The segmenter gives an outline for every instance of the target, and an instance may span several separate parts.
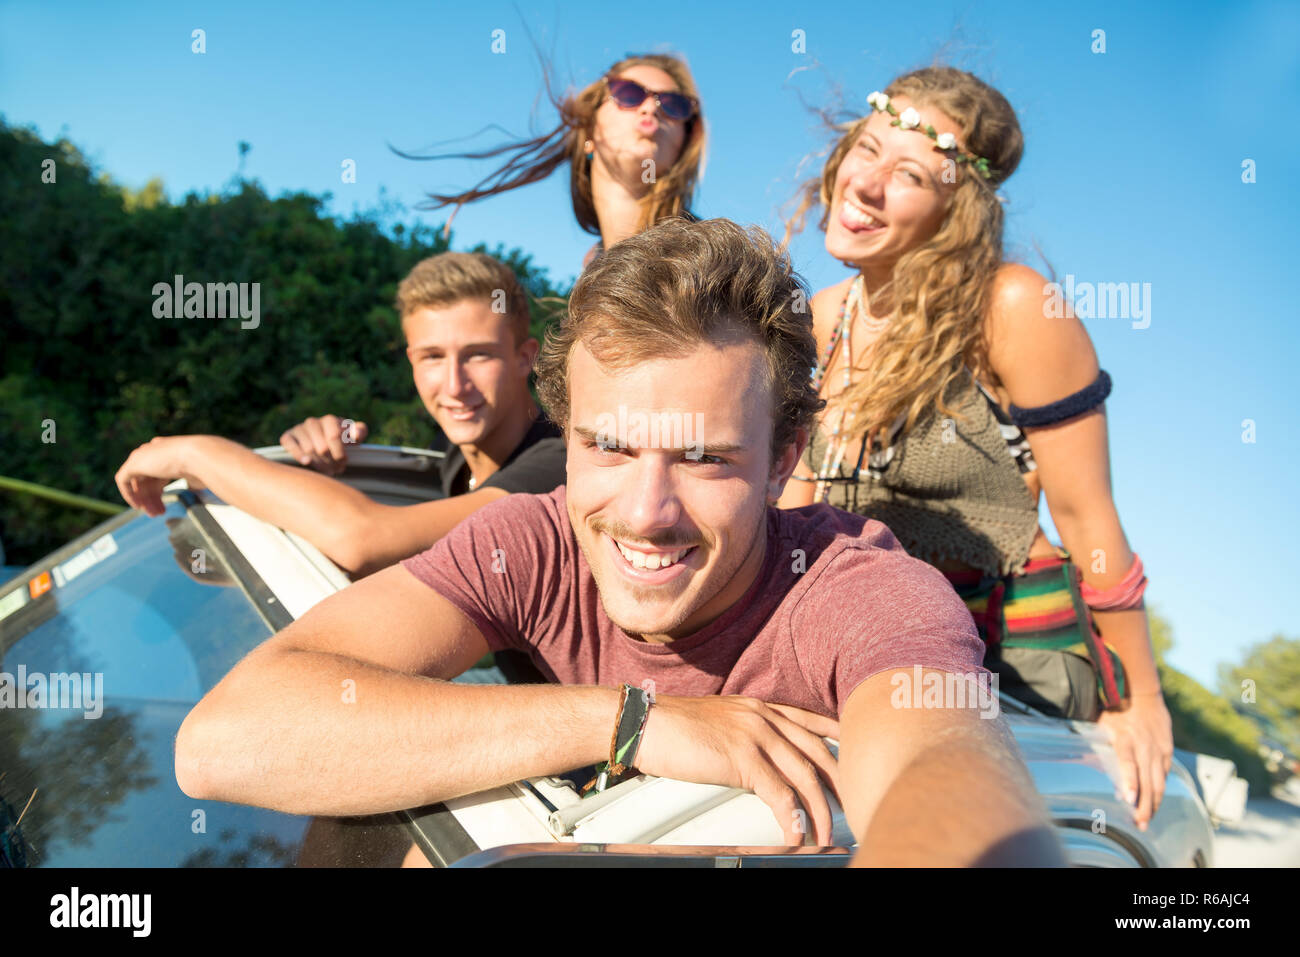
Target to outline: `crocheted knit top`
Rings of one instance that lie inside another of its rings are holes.
[[[921,417],[906,435],[898,435],[901,421],[896,422],[887,447],[867,453],[865,440],[847,455],[830,484],[829,504],[884,522],[910,554],[932,564],[958,562],[999,577],[1022,572],[1038,529],[1038,507],[1021,474],[1035,468],[1027,441],[990,394],[967,371],[950,385],[944,403],[957,414],[950,417],[938,415],[932,410]],[[819,428],[814,431],[804,462],[815,473],[823,466],[827,435]]]

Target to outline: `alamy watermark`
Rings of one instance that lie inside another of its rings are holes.
[[[704,455],[703,430],[703,413],[657,412],[629,411],[626,406],[620,405],[616,412],[602,412],[597,416],[595,426],[597,445],[603,450],[629,448],[638,449],[685,450],[688,458],[697,459]]]
[[[1101,282],[1077,282],[1073,274],[1067,274],[1064,283],[1048,282],[1043,286],[1043,294],[1048,297],[1044,304],[1044,315],[1049,318],[1061,318],[1065,316],[1067,302],[1072,308],[1078,319],[1107,318],[1130,319],[1134,329],[1147,329],[1151,322],[1151,283]]]
[[[78,886],[72,886],[69,893],[53,895],[50,900],[51,910],[49,921],[52,928],[119,928],[130,929],[134,937],[148,937],[151,932],[151,893],[82,893]]]
[[[101,717],[103,710],[103,673],[28,673],[25,665],[19,664],[15,674],[0,671],[0,710],[13,709],[80,710],[83,718],[89,720]]]
[[[241,318],[240,329],[256,329],[260,324],[260,283],[213,283],[185,282],[182,274],[176,274],[172,284],[161,282],[154,284],[151,291],[154,297],[153,314],[156,318]]]
[[[994,719],[1000,714],[999,675],[989,672],[959,674],[933,670],[923,671],[922,666],[914,665],[911,672],[899,671],[891,676],[891,706],[897,709],[924,708],[970,708],[979,710],[981,719]]]

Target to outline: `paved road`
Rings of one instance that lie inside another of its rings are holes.
[[[1246,816],[1237,826],[1221,826],[1215,833],[1215,864],[1220,867],[1300,867],[1300,778],[1292,778],[1286,789],[1277,789],[1271,797],[1252,798],[1248,801]]]

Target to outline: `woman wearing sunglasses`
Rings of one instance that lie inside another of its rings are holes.
[[[694,79],[682,58],[663,54],[633,55],[614,64],[599,80],[562,99],[554,95],[548,69],[542,69],[547,96],[560,113],[560,124],[544,135],[475,153],[453,154],[458,158],[480,159],[505,156],[505,163],[461,194],[431,194],[428,209],[455,207],[540,181],[564,164],[569,163],[571,200],[577,222],[586,231],[601,238],[584,259],[584,268],[602,249],[673,215],[691,216],[689,208],[703,164],[706,134]]]
[[[929,67],[903,76],[868,98],[867,114],[844,126],[820,177],[807,184],[789,230],[798,230],[809,207],[820,202],[826,250],[855,271],[851,277],[816,294],[811,303],[821,359],[813,375],[829,405],[781,504],[790,508],[820,500],[883,521],[910,552],[941,569],[966,601],[988,646],[985,665],[1000,675],[1001,688],[1051,713],[1100,722],[1114,740],[1122,782],[1143,829],[1160,804],[1172,754],[1171,719],[1163,701],[1142,601],[1146,577],[1125,536],[1112,498],[1104,400],[1111,387],[1086,331],[1052,284],[1034,270],[1002,259],[1003,208],[996,190],[1018,166],[1024,145],[1016,114],[1001,94],[967,72]],[[1037,523],[1039,495],[1044,493],[1066,551],[1053,546]]]

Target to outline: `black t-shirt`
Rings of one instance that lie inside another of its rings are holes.
[[[566,449],[560,430],[544,416],[539,416],[498,471],[476,488],[496,487],[512,493],[546,494],[566,482]],[[465,457],[458,446],[446,447],[446,457],[442,464],[439,483],[445,497],[467,493],[470,474]],[[446,437],[441,437],[445,446]]]

